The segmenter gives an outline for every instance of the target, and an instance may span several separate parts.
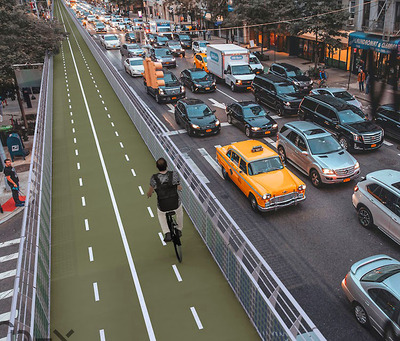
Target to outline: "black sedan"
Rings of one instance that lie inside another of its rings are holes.
[[[214,135],[220,133],[220,121],[216,118],[215,114],[215,110],[211,110],[203,101],[196,99],[183,99],[178,101],[175,107],[175,119],[178,125],[185,127],[186,130],[189,136],[197,136]]]
[[[247,137],[258,136],[266,136],[275,135],[278,129],[278,125],[259,104],[249,101],[242,101],[233,103],[227,106],[226,111],[228,124],[236,124],[239,128],[244,130]]]
[[[187,69],[181,72],[180,79],[182,84],[190,88],[192,92],[212,92],[216,90],[216,82],[213,76],[205,71],[201,69],[195,68]]]
[[[125,39],[127,43],[136,43],[136,36],[134,32],[129,32],[125,34]]]
[[[375,122],[385,130],[385,134],[395,139],[400,140],[400,110],[396,110],[394,104],[386,104],[379,107],[375,116]]]

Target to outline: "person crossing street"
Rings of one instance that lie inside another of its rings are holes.
[[[21,201],[19,198],[19,179],[14,167],[12,167],[11,160],[9,159],[5,159],[4,161],[5,165],[4,172],[7,182],[10,187],[12,191],[12,196],[16,207],[23,207],[25,203],[25,201]]]

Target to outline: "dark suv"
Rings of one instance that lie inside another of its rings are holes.
[[[400,141],[400,111],[396,111],[393,104],[387,104],[379,107],[376,113],[375,122],[384,129],[386,135],[388,135]]]
[[[144,79],[144,84],[146,88],[146,92],[150,95],[154,97],[157,103],[166,102],[172,102],[176,101],[185,97],[185,88],[181,84],[175,75],[170,71],[166,69],[163,69],[164,76],[163,79],[166,85],[155,88],[147,85]]]
[[[384,131],[379,126],[372,122],[368,121],[364,113],[357,107],[349,104],[343,100],[327,95],[318,95],[314,96],[305,96],[299,108],[299,118],[302,120],[309,120],[318,124],[333,133],[337,138],[342,147],[349,150],[371,150],[380,148],[383,142]]]
[[[295,86],[297,90],[308,93],[312,90],[313,86],[313,82],[310,77],[304,75],[304,74],[298,67],[285,63],[275,63],[270,66],[269,73],[271,73],[280,76],[286,79],[290,82]]]
[[[189,34],[178,33],[174,33],[173,35],[173,39],[180,41],[181,44],[184,49],[191,49],[192,47],[192,39],[189,35]]]
[[[260,74],[255,77],[252,84],[254,95],[257,102],[262,103],[276,110],[277,114],[282,117],[285,114],[297,114],[299,106],[304,95],[296,91],[293,85],[281,77],[271,74]]]

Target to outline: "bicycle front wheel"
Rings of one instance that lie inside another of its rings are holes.
[[[181,245],[182,247],[179,236],[176,233],[173,239],[173,242],[175,251],[177,258],[180,263],[182,262],[182,250]]]

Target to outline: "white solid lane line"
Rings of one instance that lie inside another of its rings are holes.
[[[216,91],[217,91],[223,94],[235,102],[237,102],[237,100],[228,94],[217,88]]]
[[[92,247],[88,247],[89,258],[90,262],[93,262],[94,260]]]
[[[214,158],[212,158],[209,154],[205,149],[206,148],[199,148],[198,150],[200,153],[211,166],[218,174],[221,178],[223,178],[222,171],[221,173],[221,168]]]
[[[177,278],[178,282],[182,282],[182,278],[180,274],[176,265],[172,265],[172,267]]]
[[[85,230],[88,231],[90,230],[88,219],[86,219],[84,220],[85,226]]]
[[[71,54],[72,59],[80,88],[83,98],[87,114],[96,146],[98,154],[101,164],[111,200],[123,243],[134,285],[140,305],[150,341],[155,341],[156,339],[155,335],[142,291],[139,279],[127,239],[126,234],[119,211],[111,184],[110,178],[106,166],[92,117],[85,93],[75,58],[69,38],[67,36],[67,40]]]
[[[10,240],[0,243],[0,248],[5,247],[16,244],[20,243],[20,238],[15,239],[11,240]]]
[[[158,233],[158,234],[163,246],[164,246],[168,245],[164,242],[164,238],[161,232]]]
[[[152,217],[153,219],[154,215],[152,211],[151,207],[147,207],[147,209],[149,213],[150,217]]]
[[[98,286],[97,282],[94,282],[93,285],[95,300],[96,302],[100,300],[99,295]]]
[[[203,329],[203,326],[199,318],[195,308],[194,307],[190,307],[190,309],[192,313],[197,325],[199,330]]]

